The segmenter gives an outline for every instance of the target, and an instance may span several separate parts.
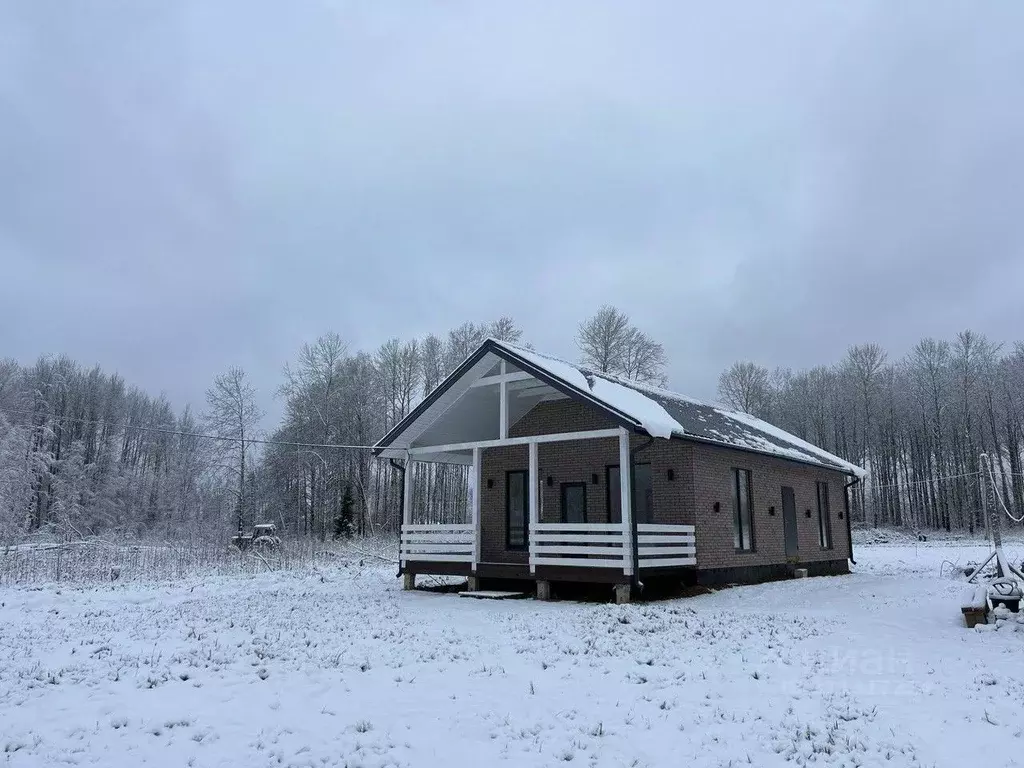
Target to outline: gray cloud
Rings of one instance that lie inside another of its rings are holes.
[[[198,404],[211,377],[233,363],[247,367],[268,397],[299,344],[334,329],[359,348],[509,312],[539,348],[570,356],[576,323],[604,301],[616,304],[667,345],[673,387],[711,397],[719,370],[738,357],[799,367],[837,359],[851,343],[876,339],[898,355],[922,335],[948,335],[968,325],[1003,340],[1020,336],[1022,154],[1019,73],[1024,70],[1023,8],[1007,3],[976,9],[957,4],[684,4],[254,3],[67,3],[16,0],[0,7],[0,351],[26,360],[51,351],[120,370],[129,381]]]

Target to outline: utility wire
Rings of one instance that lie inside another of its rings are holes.
[[[320,444],[250,438],[245,438],[244,443],[307,449],[373,450],[374,445],[330,444]],[[242,438],[184,431],[165,428],[126,424],[121,425],[123,429],[174,436],[242,443]],[[873,491],[891,488],[902,489],[922,484],[929,484],[940,481],[966,478],[981,475],[980,471],[972,472],[881,485],[875,484],[868,487]],[[102,426],[108,422],[65,416],[55,416],[46,414],[48,421]],[[20,409],[5,408],[3,413],[14,413],[29,416],[39,416],[39,412]],[[1010,518],[1017,522],[1024,522],[1024,516],[1019,520],[1007,511],[1000,494],[999,499]],[[992,475],[991,463],[988,463],[988,473]],[[997,485],[993,476],[993,486]]]
[[[988,473],[995,495],[1007,516],[1013,521],[1019,523],[1024,521],[1024,515],[1018,518],[1013,515],[1005,503],[993,472],[991,460],[986,456],[985,463],[987,467]]]
[[[922,484],[930,484],[938,481],[960,479],[972,477],[980,475],[980,471],[944,476],[938,476],[930,479],[910,480],[912,481],[884,484],[874,484],[866,487],[866,489],[877,490],[892,488],[903,489]]]
[[[198,438],[239,443],[243,442],[242,438],[181,431],[166,428],[141,426],[126,424],[121,425],[124,430],[135,430],[173,436]],[[347,449],[370,450],[375,446],[368,445],[324,444],[306,443],[250,438],[245,438],[244,443],[251,444],[272,445],[299,448],[322,449]],[[47,415],[48,421],[64,422],[93,425],[103,425],[109,423],[97,420],[81,419],[72,417]],[[3,413],[15,413],[32,416],[38,416],[38,412],[5,408]]]

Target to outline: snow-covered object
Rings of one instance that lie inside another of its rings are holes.
[[[609,374],[592,371],[585,366],[567,361],[510,343],[491,339],[490,343],[530,366],[539,369],[592,399],[633,421],[646,432],[655,437],[685,436],[689,438],[736,448],[755,451],[832,468],[860,477],[867,476],[865,470],[765,421],[743,412]]]
[[[1020,599],[1022,595],[1021,588],[1014,579],[1001,579],[1000,580],[991,582],[988,586],[990,596],[994,598],[1003,598]]]
[[[639,389],[634,382],[627,382],[607,374],[595,373],[584,367],[504,342],[495,342],[512,350],[519,356],[577,389],[592,396],[617,411],[636,420],[651,436],[665,438],[685,434],[684,428],[668,412],[665,407]]]
[[[988,545],[976,542],[860,548],[856,572],[848,576],[784,581],[628,606],[525,600],[496,602],[459,599],[453,594],[402,591],[392,564],[375,560],[359,565],[366,541],[325,561],[241,578],[201,569],[175,579],[126,570],[118,583],[68,584],[0,585],[0,752],[4,768],[73,765],[82,768],[135,768],[139,766],[328,766],[447,768],[464,764],[508,768],[598,768],[682,766],[768,768],[910,768],[1022,764],[1020,694],[1024,687],[1024,615],[995,610],[996,623],[967,633],[949,599],[954,582],[935,577],[943,560],[987,555]],[[979,744],[993,759],[977,760]]]

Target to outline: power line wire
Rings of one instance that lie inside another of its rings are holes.
[[[929,484],[944,480],[952,480],[972,477],[980,475],[980,471],[952,475],[940,476],[928,479],[914,480],[903,482],[884,484],[874,484],[867,487],[873,490],[878,490],[890,488],[899,488],[904,489],[913,486],[924,484]]]
[[[371,450],[376,446],[370,445],[338,444],[323,444],[248,438],[243,441],[248,444],[254,444],[309,449]],[[133,430],[173,436],[241,443],[242,438],[184,431],[158,427],[152,427],[122,423],[120,427],[126,430]],[[961,479],[981,475],[980,471],[915,480],[900,483],[874,484],[869,486],[871,490],[882,490],[890,488],[904,489],[913,486],[947,480]],[[47,419],[51,421],[93,425],[99,426],[109,424],[104,421],[46,414]],[[39,412],[20,409],[4,408],[3,413],[14,413],[30,416],[38,416]],[[1017,520],[1010,515],[1017,523],[1023,520]],[[992,473],[991,464],[988,472]]]
[[[1019,523],[1024,521],[1024,515],[1018,518],[1013,515],[1005,503],[998,485],[996,482],[991,462],[987,456],[985,456],[985,462],[995,495],[1007,516],[1013,521]]]

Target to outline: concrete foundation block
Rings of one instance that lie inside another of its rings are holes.
[[[478,577],[474,576],[468,576],[467,579],[467,591],[474,592],[479,591],[480,587],[480,581]]]
[[[615,596],[615,604],[627,604],[631,602],[631,584],[618,584],[614,586]]]
[[[808,575],[808,569],[804,568],[796,568],[794,571],[794,578],[806,578]]]
[[[415,589],[415,574],[409,573],[405,573],[403,576],[403,590],[411,590]]]
[[[538,600],[547,601],[551,601],[551,582],[538,580],[536,583],[536,596]]]

